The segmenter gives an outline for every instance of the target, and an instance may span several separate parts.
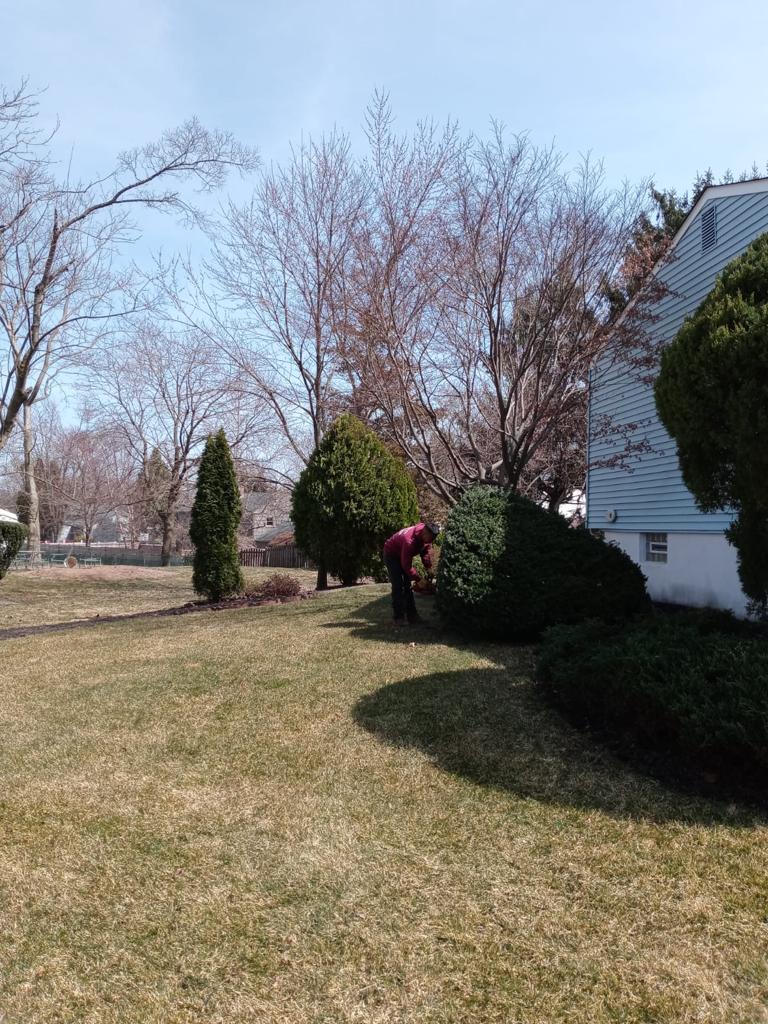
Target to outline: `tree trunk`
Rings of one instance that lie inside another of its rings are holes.
[[[25,404],[23,421],[24,461],[24,487],[28,505],[28,549],[30,553],[30,563],[38,566],[42,561],[41,556],[39,506],[38,490],[34,474],[33,454],[34,442],[32,427],[31,407]]]
[[[160,514],[162,529],[161,566],[166,567],[170,565],[172,548],[174,536],[174,529],[175,525],[173,511],[168,511]]]
[[[327,569],[323,564],[319,564],[318,567],[316,589],[320,591],[328,589],[328,582]]]

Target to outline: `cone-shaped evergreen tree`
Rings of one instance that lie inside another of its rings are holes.
[[[199,467],[196,496],[191,515],[190,536],[195,547],[193,575],[193,585],[196,592],[214,601],[242,591],[244,583],[238,555],[237,533],[242,511],[234,464],[224,431],[208,436]]]
[[[353,416],[346,414],[336,420],[315,450],[293,493],[292,518],[295,528],[297,545],[312,559],[348,586],[373,569],[385,539],[395,531],[416,521],[418,514],[416,490],[402,462],[391,454],[374,432]]]

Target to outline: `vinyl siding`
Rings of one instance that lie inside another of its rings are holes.
[[[633,458],[627,468],[595,468],[589,471],[587,498],[587,520],[590,528],[617,531],[717,533],[727,528],[732,518],[727,512],[704,514],[697,509],[693,497],[682,481],[675,446],[656,415],[652,384],[640,380],[638,374],[627,365],[597,368],[590,407],[590,462],[603,461],[624,448],[624,441],[619,435],[600,437],[598,427],[607,417],[617,425],[638,424],[630,435],[633,443],[646,439],[651,450]],[[675,248],[675,258],[661,273],[669,293],[660,301],[652,331],[663,342],[671,341],[687,316],[691,315],[710,291],[719,272],[761,234],[768,231],[768,192],[715,198],[703,206]],[[701,213],[713,204],[717,209],[717,245],[703,253],[701,249]],[[616,512],[616,521],[609,524],[606,517],[610,509]]]

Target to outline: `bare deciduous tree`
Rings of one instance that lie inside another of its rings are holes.
[[[592,380],[629,353],[639,372],[648,358],[647,303],[639,298],[617,323],[610,296],[645,198],[645,187],[608,189],[601,168],[586,160],[570,171],[554,148],[536,148],[527,137],[509,137],[497,126],[487,141],[461,137],[454,125],[421,124],[409,135],[396,134],[386,97],[376,97],[368,113],[369,156],[354,160],[345,137],[337,135],[299,148],[288,167],[265,172],[248,207],[230,207],[215,239],[206,282],[190,273],[192,302],[175,293],[178,319],[202,330],[238,365],[242,393],[259,396],[270,408],[275,428],[300,468],[334,416],[349,409],[368,421],[402,454],[419,481],[441,503],[450,504],[472,482],[510,485],[555,509],[583,484],[586,465],[586,409]],[[616,459],[628,459],[636,448],[628,430]]]
[[[121,154],[113,171],[98,181],[60,186],[53,181],[45,161],[39,160],[33,180],[24,184],[30,194],[21,200],[11,184],[0,197],[0,210],[17,210],[24,205],[24,213],[6,224],[0,254],[0,333],[5,351],[5,368],[0,380],[0,448],[7,440],[23,407],[38,400],[52,371],[72,354],[72,349],[91,341],[100,324],[133,308],[124,306],[125,280],[114,275],[112,261],[121,244],[137,233],[130,211],[137,206],[196,217],[195,207],[167,182],[176,179],[191,181],[203,192],[220,187],[230,166],[246,169],[253,165],[253,155],[226,133],[207,131],[194,119],[177,129],[165,133],[159,141]]]
[[[272,168],[262,176],[250,203],[243,207],[229,205],[208,269],[224,300],[216,309],[209,303],[205,311],[213,333],[240,370],[240,387],[265,403],[271,412],[275,428],[300,466],[305,463],[334,416],[341,364],[337,353],[343,335],[354,240],[365,212],[366,181],[351,156],[348,138],[336,133],[325,139],[299,148],[286,168]]]
[[[206,130],[194,119],[163,135],[159,141],[121,153],[112,172],[91,182],[56,182],[45,140],[35,126],[36,110],[34,97],[23,84],[15,93],[0,92],[0,360],[0,450],[22,419],[27,451],[33,447],[31,407],[43,396],[54,373],[97,339],[112,320],[136,309],[128,276],[115,272],[115,258],[123,244],[138,235],[132,212],[139,207],[175,213],[192,220],[199,216],[194,206],[175,186],[186,181],[202,192],[220,188],[230,167],[246,171],[255,165],[255,155],[227,133]],[[34,515],[29,544],[39,553]],[[26,490],[34,501],[35,481],[27,478]],[[26,464],[29,473],[33,462],[28,458]]]
[[[135,490],[135,469],[129,452],[116,431],[96,425],[87,411],[77,428],[65,429],[60,436],[58,446],[59,476],[52,485],[66,504],[67,514],[82,531],[86,547],[90,546],[96,528],[111,514],[123,509],[132,500]]]
[[[606,313],[605,287],[619,267],[641,201],[642,190],[607,191],[600,169],[585,163],[574,173],[563,172],[557,152],[535,148],[524,136],[507,142],[499,129],[489,141],[458,152],[457,160],[440,174],[441,212],[428,215],[415,240],[416,254],[404,260],[402,247],[392,244],[387,258],[364,249],[358,271],[366,283],[358,318],[359,379],[378,399],[387,432],[419,475],[443,500],[451,501],[471,482],[500,482],[536,496],[549,493],[548,502],[556,508],[584,473],[584,428],[590,373],[618,338]],[[394,217],[396,225],[406,231],[412,221],[408,209]],[[574,444],[580,442],[581,460],[574,459]],[[569,480],[556,479],[568,467]],[[404,293],[411,301],[393,301]]]
[[[132,453],[136,472],[147,475],[153,460],[161,460],[164,472],[154,474],[152,504],[162,528],[162,565],[169,565],[180,497],[196,464],[206,436],[220,426],[225,427],[234,446],[253,434],[257,424],[257,408],[244,410],[233,395],[233,378],[221,356],[204,334],[190,329],[175,330],[145,321],[134,330],[119,338],[90,365],[99,387],[100,419],[123,436]]]

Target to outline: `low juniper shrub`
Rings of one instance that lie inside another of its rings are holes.
[[[553,700],[573,719],[644,750],[762,787],[768,779],[768,643],[759,629],[721,612],[652,615],[623,625],[592,622],[553,628],[546,633],[539,656],[539,678]]]

